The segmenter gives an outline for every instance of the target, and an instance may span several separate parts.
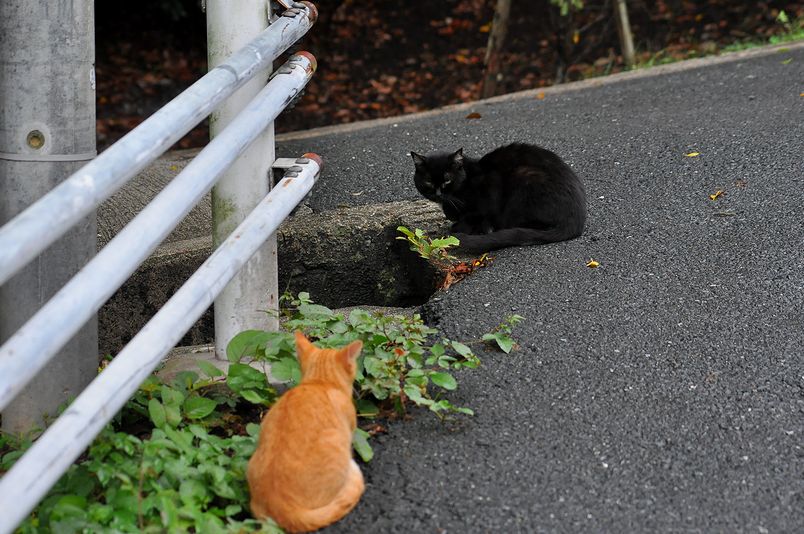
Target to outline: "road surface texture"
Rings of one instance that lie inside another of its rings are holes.
[[[482,367],[459,373],[453,403],[473,408],[477,414],[444,425],[425,411],[388,425],[389,433],[374,440],[375,459],[362,467],[368,487],[359,506],[329,532],[465,533],[479,532],[802,532],[804,525],[804,97],[804,45],[547,90],[541,99],[536,92],[414,117],[284,136],[278,153],[318,152],[328,166],[308,204],[314,210],[417,198],[408,151],[463,150],[474,157],[509,141],[533,142],[559,153],[587,183],[589,219],[585,235],[570,242],[497,251],[493,265],[431,299],[424,309],[426,318],[452,339],[476,339],[513,312],[527,318],[514,332],[521,347],[510,355],[481,349]],[[591,258],[601,265],[595,269],[585,266]]]

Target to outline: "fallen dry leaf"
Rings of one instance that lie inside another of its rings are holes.
[[[684,155],[687,157],[696,157],[700,155],[700,153],[698,152],[691,152]]]
[[[487,254],[484,254],[473,260],[466,262],[460,262],[451,266],[445,274],[445,278],[440,285],[439,289],[447,290],[452,285],[462,280],[473,273],[476,270],[488,266],[494,259]]]
[[[482,115],[476,112],[472,112],[466,116],[466,119],[480,119]]]
[[[600,266],[600,263],[597,261],[593,259],[590,259],[586,264],[587,267],[592,268],[596,268]]]
[[[491,23],[487,23],[479,27],[479,32],[482,33],[489,33],[491,28]]]
[[[713,194],[709,195],[710,200],[714,201],[724,194],[724,191],[720,190],[718,190]]]
[[[537,99],[541,100],[545,99],[545,95],[546,96],[544,91],[540,91],[536,96]]]

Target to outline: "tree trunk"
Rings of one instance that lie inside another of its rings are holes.
[[[627,6],[625,0],[614,0],[614,7],[616,22],[621,45],[621,50],[625,64],[628,68],[632,68],[635,63],[635,55],[633,37],[628,16]]]
[[[511,0],[497,0],[492,26],[490,30],[489,38],[484,62],[485,66],[485,74],[481,94],[481,98],[487,98],[495,95],[498,82],[502,79],[501,66],[501,55],[502,49],[508,29],[510,16]]]

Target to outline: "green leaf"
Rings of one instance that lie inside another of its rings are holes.
[[[360,428],[356,428],[353,434],[352,444],[354,449],[364,462],[369,463],[373,457],[373,450],[368,441],[370,435]]]
[[[240,391],[241,398],[242,397],[249,402],[255,404],[262,404],[267,405],[270,400],[257,391],[249,389]]]
[[[401,233],[405,236],[404,238],[400,237],[397,239],[413,238],[414,237],[414,233],[404,226],[397,226],[397,231]]]
[[[288,382],[299,383],[301,376],[301,371],[297,359],[292,357],[285,357],[276,362],[272,363],[270,372],[272,377],[276,380],[282,382]]]
[[[419,387],[412,384],[408,384],[404,387],[404,391],[408,398],[417,405],[424,406],[429,406],[434,402],[430,399],[424,397]]]
[[[387,371],[385,363],[381,360],[375,356],[371,355],[372,356],[367,355],[363,360],[363,365],[366,373],[369,375],[380,378],[386,375]]]
[[[455,341],[451,341],[450,343],[452,347],[457,353],[466,358],[470,358],[473,357],[473,353],[471,349],[466,345],[462,343]]]
[[[168,386],[163,385],[160,390],[161,396],[163,403],[167,406],[179,406],[183,403],[184,399],[184,395],[179,391]]]
[[[369,417],[373,417],[379,415],[379,409],[374,402],[367,399],[356,399],[356,409],[358,416]]]
[[[514,343],[513,339],[509,336],[500,332],[495,333],[489,333],[482,336],[483,341],[491,342],[495,342],[500,349],[507,354],[513,349]]]
[[[86,498],[76,495],[66,495],[59,498],[51,513],[57,518],[84,516],[87,506],[87,502]]]
[[[165,411],[167,423],[170,427],[178,427],[182,420],[181,414],[181,410],[180,405],[165,405]]]
[[[255,423],[248,423],[246,426],[246,431],[249,436],[255,437],[255,438],[259,436],[261,430],[261,426],[259,424]]]
[[[242,506],[234,504],[231,504],[226,506],[224,511],[224,515],[228,517],[233,516],[239,514],[242,510]]]
[[[371,314],[367,311],[359,308],[355,308],[350,312],[348,320],[349,324],[356,326],[371,320]]]
[[[265,343],[270,336],[269,332],[257,330],[247,330],[236,335],[229,343],[226,350],[228,360],[233,363],[239,363],[243,358],[256,356],[257,352],[261,345]]]
[[[211,378],[225,376],[225,373],[213,364],[203,360],[198,360],[196,363],[200,370],[207,376]]]
[[[166,415],[164,406],[157,399],[151,398],[148,404],[149,415],[155,427],[160,428],[165,426],[166,422]]]
[[[434,239],[431,242],[432,248],[447,248],[460,245],[459,239],[453,236],[449,236],[444,238]]]
[[[186,417],[190,419],[201,419],[211,414],[217,406],[217,402],[211,399],[199,396],[194,396],[186,399],[184,406],[184,412]]]
[[[457,382],[453,376],[445,372],[434,372],[429,375],[430,380],[435,384],[447,390],[455,390],[457,387]]]
[[[304,303],[299,305],[299,312],[304,316],[308,318],[321,317],[330,317],[335,314],[332,310],[324,306],[316,304],[308,304]]]
[[[267,387],[267,380],[264,373],[248,365],[237,363],[232,363],[229,368],[227,378],[227,384],[234,392],[239,392],[244,389],[251,389]]]
[[[179,494],[182,501],[187,504],[205,504],[209,501],[209,496],[205,486],[197,480],[190,479],[186,479],[181,482],[179,490]]]

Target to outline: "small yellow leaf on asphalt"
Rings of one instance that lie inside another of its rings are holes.
[[[595,268],[599,267],[600,263],[593,259],[590,259],[586,264],[587,267],[591,268]]]
[[[466,119],[480,119],[482,115],[476,112],[472,112],[466,116]]]
[[[541,100],[545,99],[545,95],[546,96],[544,91],[540,91],[536,96],[537,99]]]
[[[700,153],[698,152],[691,152],[684,155],[687,157],[696,157],[700,155]]]
[[[718,190],[713,194],[709,195],[710,200],[714,201],[724,194],[724,191],[720,190]]]
[[[172,165],[168,168],[172,171],[174,171],[178,170],[178,169],[177,165]]]
[[[792,62],[793,60],[793,58],[790,58],[783,60],[781,63],[785,65],[786,65]]]
[[[802,97],[804,97],[804,92],[801,92],[799,96]]]

